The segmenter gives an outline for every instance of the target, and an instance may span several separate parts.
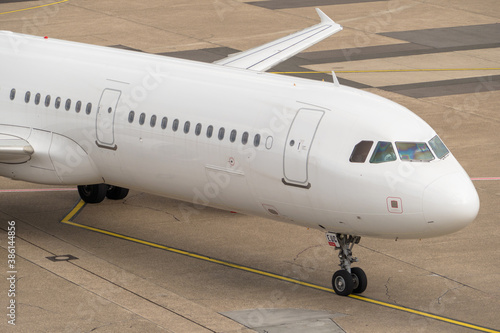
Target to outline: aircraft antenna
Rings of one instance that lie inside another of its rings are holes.
[[[336,75],[334,71],[332,69],[333,84],[338,87],[340,86],[340,84]]]

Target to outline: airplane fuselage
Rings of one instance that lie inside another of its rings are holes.
[[[401,153],[384,163],[354,162],[350,160],[354,147],[361,141],[373,141],[369,156],[373,155],[377,142],[391,143],[406,142],[428,143],[436,134],[432,128],[408,109],[370,93],[334,84],[115,49],[2,32],[0,36],[0,141],[15,138],[26,141],[34,150],[29,158],[0,163],[0,176],[38,183],[76,185],[104,183],[195,203],[269,218],[308,227],[348,234],[386,238],[419,238],[437,236],[461,229],[476,217],[479,206],[477,194],[468,176],[451,153],[439,159],[435,152],[431,161],[403,161]],[[186,212],[196,214],[196,209],[185,206]]]

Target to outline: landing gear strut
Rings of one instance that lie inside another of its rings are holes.
[[[332,280],[332,285],[335,293],[342,296],[346,296],[352,293],[359,294],[365,291],[367,286],[367,279],[366,275],[362,269],[358,267],[351,267],[351,263],[359,261],[357,258],[352,256],[352,247],[360,242],[361,237],[349,235],[341,234],[327,233],[327,239],[330,245],[335,247],[339,252],[340,265],[341,269],[334,273]]]

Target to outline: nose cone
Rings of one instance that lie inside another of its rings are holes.
[[[438,236],[454,232],[463,228],[472,222],[477,216],[479,209],[479,198],[475,188],[470,179],[465,172],[456,172],[442,177],[427,186],[424,192],[423,203],[423,208],[424,216],[431,230],[432,236]]]

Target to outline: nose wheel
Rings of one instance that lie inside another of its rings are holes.
[[[365,291],[367,287],[367,277],[364,271],[358,267],[351,267],[351,263],[359,261],[357,258],[352,256],[352,249],[355,244],[358,244],[361,238],[358,236],[347,235],[341,234],[327,233],[327,239],[330,245],[335,247],[339,252],[340,265],[341,269],[334,273],[332,280],[332,286],[336,294],[343,296],[347,296],[353,293],[355,294],[359,294]]]
[[[345,270],[337,270],[339,271],[335,272],[332,278],[332,285],[334,290],[336,294],[342,296],[346,296],[352,293],[354,288],[354,280],[349,272]]]
[[[363,293],[366,290],[367,286],[367,277],[365,273],[361,268],[357,267],[353,267],[352,269],[351,267],[351,276],[353,280],[353,289],[352,293],[357,294]]]

